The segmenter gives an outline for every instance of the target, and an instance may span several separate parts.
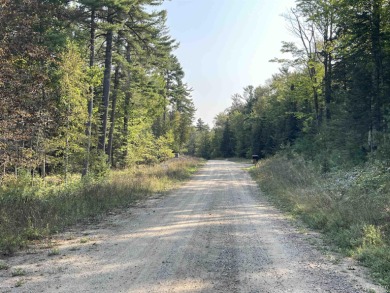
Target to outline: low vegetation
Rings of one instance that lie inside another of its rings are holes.
[[[59,231],[68,225],[87,218],[101,215],[113,208],[123,207],[133,203],[137,200],[157,193],[162,194],[172,189],[178,182],[188,179],[200,163],[199,159],[181,158],[172,160],[153,166],[138,166],[122,171],[113,171],[105,178],[98,179],[94,178],[74,179],[66,184],[59,178],[44,181],[40,179],[33,182],[30,175],[26,174],[16,180],[10,176],[6,178],[0,188],[0,252],[10,254],[22,247],[29,241],[41,239],[48,236],[52,233]]]
[[[9,265],[5,262],[1,260],[0,261],[0,270],[7,270],[9,267]]]
[[[24,276],[26,275],[26,271],[20,268],[18,268],[14,269],[11,273],[12,277]]]
[[[251,169],[252,175],[259,183],[264,194],[268,196],[273,203],[303,220],[310,227],[320,230],[326,235],[326,239],[341,251],[359,260],[365,265],[371,268],[374,277],[383,285],[390,289],[390,172],[389,168],[379,163],[368,163],[363,166],[357,167],[349,171],[334,171],[325,173],[315,163],[304,160],[301,156],[291,155],[278,155],[272,158],[261,161],[256,168]]]

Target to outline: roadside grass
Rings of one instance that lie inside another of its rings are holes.
[[[51,249],[48,253],[48,256],[55,256],[60,255],[60,250],[57,248],[53,248],[55,249]]]
[[[5,262],[1,260],[0,261],[0,270],[5,270],[9,269],[9,265]]]
[[[364,265],[370,268],[374,278],[389,291],[390,289],[390,169],[378,163],[372,163],[362,167],[347,171],[337,171],[326,173],[321,172],[320,168],[298,156],[287,156],[279,155],[272,158],[264,160],[250,170],[252,176],[258,183],[264,194],[278,207],[301,219],[310,227],[321,231],[325,235],[325,239],[338,250],[359,260]]]
[[[154,194],[163,194],[176,187],[179,182],[186,180],[197,170],[202,161],[193,158],[183,157],[179,159],[173,159],[158,165],[150,166],[136,166],[127,170],[113,171],[104,179],[85,178],[81,179],[73,177],[72,181],[65,184],[56,179],[49,183],[35,182],[32,187],[31,178],[7,179],[0,187],[0,254],[11,254],[27,245],[29,241],[44,239],[70,225],[82,220],[101,215],[115,208],[130,206],[136,201]]]
[[[12,278],[13,277],[24,276],[26,275],[26,271],[20,268],[18,268],[14,269],[11,273]]]

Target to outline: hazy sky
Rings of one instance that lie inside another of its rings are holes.
[[[294,5],[294,0],[171,0],[164,3],[163,8],[168,11],[168,25],[171,36],[180,43],[179,49],[175,52],[186,74],[185,80],[193,90],[192,96],[197,109],[196,118],[201,118],[211,126],[215,116],[231,105],[231,96],[236,93],[243,93],[243,88],[249,85],[257,86],[262,84],[278,71],[278,65],[267,61],[273,58],[282,56],[280,52],[281,41],[288,41],[293,39],[286,27],[286,22],[281,15]]]

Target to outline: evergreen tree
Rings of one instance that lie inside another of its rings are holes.
[[[225,123],[222,135],[222,139],[220,143],[220,149],[222,156],[226,158],[233,157],[235,153],[234,150],[235,146],[234,135],[231,129],[230,128],[230,122],[228,119]]]

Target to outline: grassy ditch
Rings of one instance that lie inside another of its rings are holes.
[[[257,167],[251,170],[252,177],[256,179],[265,195],[278,207],[300,218],[310,227],[322,231],[330,243],[346,254],[354,257],[370,268],[373,275],[379,283],[390,289],[390,168],[379,165],[371,164],[346,172],[342,171],[332,172],[324,174],[314,164],[305,161],[299,157],[287,158],[283,156],[277,156],[261,161]]]
[[[124,207],[140,199],[156,193],[164,193],[172,189],[181,181],[188,179],[196,170],[200,163],[199,159],[181,158],[171,160],[162,164],[153,166],[138,166],[127,170],[111,172],[109,176],[103,180],[85,179],[75,179],[66,186],[58,180],[51,178],[46,183],[42,181],[31,184],[31,178],[21,177],[16,180],[12,178],[7,178],[0,187],[0,252],[4,254],[11,254],[16,250],[23,247],[28,241],[41,239],[47,236],[81,220],[103,214],[113,208]]]

